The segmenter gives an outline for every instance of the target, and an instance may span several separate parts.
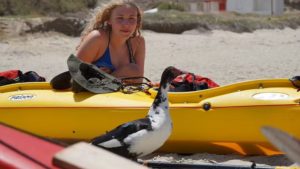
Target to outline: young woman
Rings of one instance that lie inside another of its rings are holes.
[[[141,26],[141,11],[133,2],[118,1],[120,2],[111,2],[99,10],[84,30],[81,37],[81,41],[77,49],[77,57],[84,62],[95,64],[100,69],[118,78],[127,77],[135,77],[144,75],[145,47],[145,41],[140,32]]]
[[[141,11],[134,3],[122,1],[117,2],[113,1],[102,7],[95,15],[83,31],[80,44],[77,48],[77,57],[84,62],[96,65],[100,69],[118,78],[133,77],[142,77],[144,74],[145,48],[145,41],[140,32],[141,26]],[[69,88],[72,86],[70,82],[71,76],[69,72],[67,71],[55,77],[51,80],[51,84],[54,89],[64,89]],[[137,80],[128,80],[125,82],[143,82],[139,79]]]

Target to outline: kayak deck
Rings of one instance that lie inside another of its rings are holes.
[[[257,80],[239,83],[206,90],[189,92],[169,92],[170,110],[174,126],[172,135],[167,142],[160,150],[164,152],[190,153],[203,152],[209,152],[218,154],[237,153],[246,155],[255,154],[264,154],[269,155],[281,153],[273,147],[261,133],[260,128],[265,125],[280,128],[300,138],[300,132],[297,125],[300,121],[300,92],[292,85],[288,79],[270,79],[268,80]],[[131,121],[145,116],[156,94],[156,89],[150,89],[149,94],[142,92],[127,94],[119,92],[104,94],[94,94],[86,92],[76,93],[67,90],[63,91],[52,90],[49,83],[21,83],[0,87],[0,122],[4,122],[42,136],[58,139],[70,142],[85,140],[89,140],[125,122]]]

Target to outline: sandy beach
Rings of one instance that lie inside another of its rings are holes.
[[[166,34],[144,31],[143,34],[146,40],[147,49],[146,53],[145,76],[149,78],[153,81],[159,81],[161,73],[165,67],[172,65],[181,69],[195,73],[212,79],[221,85],[231,84],[237,82],[255,79],[274,78],[290,78],[300,74],[300,29],[295,30],[287,28],[282,30],[259,30],[252,33],[236,33],[216,30],[212,32],[202,33],[195,31],[189,31],[179,35],[175,34]],[[31,70],[35,71],[49,81],[57,74],[67,70],[66,60],[71,53],[75,53],[75,49],[78,44],[80,39],[53,32],[43,33],[29,34],[22,36],[14,37],[7,39],[0,39],[0,71],[15,69],[19,69],[25,72]],[[260,156],[244,157],[236,155],[216,155],[203,153],[189,156],[183,156],[172,154],[167,154],[153,155],[148,159],[163,161],[197,163],[213,163],[248,165],[254,160],[257,164],[277,166],[288,166],[294,164],[282,155],[267,157]]]
[[[300,59],[300,29],[295,30],[287,28],[283,30],[259,30],[252,33],[244,33],[240,34],[226,31],[214,31],[210,33],[199,33],[195,31],[190,31],[180,35],[172,34],[155,33],[147,31],[142,32],[146,40],[147,49],[146,53],[145,76],[149,78],[153,81],[159,81],[160,75],[164,68],[171,65],[190,72],[211,78],[221,85],[223,85],[246,80],[268,78],[289,78],[296,75],[299,75],[300,69],[299,63]],[[57,74],[67,69],[66,60],[71,53],[75,53],[75,49],[81,39],[70,37],[57,33],[51,32],[41,34],[37,33],[9,39],[0,40],[0,54],[1,58],[0,71],[12,69],[19,69],[24,71],[33,70],[44,76],[49,80]]]

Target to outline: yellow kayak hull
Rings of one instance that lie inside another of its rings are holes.
[[[299,138],[300,134],[299,126],[300,122],[300,92],[286,79],[272,79],[268,80],[258,80],[243,82],[206,90],[190,92],[169,92],[170,110],[173,122],[173,133],[166,143],[160,150],[164,152],[189,153],[204,152],[221,154],[234,153],[249,155],[259,154],[266,155],[279,154],[280,152],[270,144],[260,131],[261,127],[266,125],[279,128]],[[104,94],[92,94],[87,92],[75,93],[68,91],[59,91],[51,89],[49,83],[20,83],[0,87],[0,122],[5,123],[41,136],[71,142],[83,140],[89,140],[106,132],[125,122],[137,119],[145,116],[156,94],[155,89],[150,89],[149,93],[139,92],[128,94],[119,92]]]

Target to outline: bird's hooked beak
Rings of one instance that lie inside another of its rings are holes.
[[[169,67],[167,67],[164,71],[161,78],[161,82],[160,84],[164,86],[168,83],[172,83],[170,82],[178,76],[187,72],[178,69],[172,66]]]
[[[173,75],[174,73],[174,78],[172,80],[176,78],[177,76],[188,73],[187,71],[183,71],[178,69],[174,67],[172,68],[174,68],[173,72],[174,70]]]

